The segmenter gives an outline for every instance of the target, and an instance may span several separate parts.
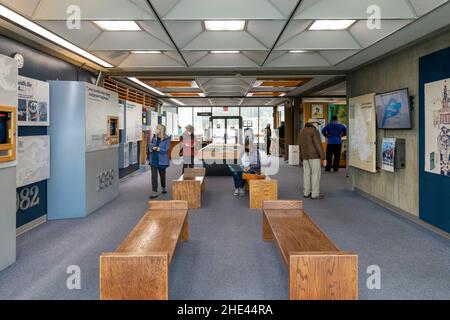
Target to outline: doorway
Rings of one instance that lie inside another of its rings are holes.
[[[210,117],[211,126],[212,134],[212,142],[219,144],[242,144],[242,132],[243,124],[242,117],[238,116],[228,116],[222,117],[216,116],[218,117]]]

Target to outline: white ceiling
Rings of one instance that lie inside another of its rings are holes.
[[[232,71],[251,70],[258,72],[267,70],[283,72],[295,70],[299,73],[312,70],[319,75],[321,70],[340,74],[408,42],[448,24],[450,13],[450,2],[446,0],[228,0],[138,0],[0,0],[5,5],[115,66],[113,70],[123,74],[141,72],[228,70]],[[246,95],[253,80],[232,78],[232,84],[219,83],[230,79],[204,79],[198,81],[206,95]],[[308,31],[309,26],[317,19],[352,19],[357,20],[347,31]],[[138,23],[143,31],[104,32],[92,20],[132,20]],[[246,20],[245,31],[205,31],[204,20],[232,20]],[[78,5],[81,10],[81,29],[69,29],[66,22],[68,6]],[[367,10],[370,5],[377,5],[381,10],[381,29],[368,29],[367,20],[369,16]],[[397,36],[406,41],[397,41],[382,50],[377,45]],[[132,54],[132,50],[159,50],[163,54]],[[211,50],[240,50],[238,54],[212,54]],[[438,19],[432,18],[431,12],[442,11]],[[289,50],[307,50],[307,53],[289,53]],[[411,33],[408,29],[416,28],[424,31]],[[239,104],[247,104],[249,99],[245,99]]]

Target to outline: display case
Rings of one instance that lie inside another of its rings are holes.
[[[16,159],[16,108],[14,107],[0,106],[0,162],[8,162],[15,161]]]
[[[119,117],[113,116],[108,116],[108,144],[111,145],[115,145],[119,144]]]

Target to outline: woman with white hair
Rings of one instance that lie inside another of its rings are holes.
[[[170,163],[168,155],[168,152],[170,148],[170,138],[166,134],[166,129],[164,125],[160,124],[157,127],[156,132],[149,144],[149,163],[151,167],[152,185],[152,193],[149,199],[154,199],[158,197],[158,172],[160,177],[162,190],[162,194],[166,194],[166,169],[169,167]]]

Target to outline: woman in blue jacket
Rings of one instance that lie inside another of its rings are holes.
[[[167,193],[166,188],[166,170],[170,164],[169,160],[168,153],[170,146],[170,138],[166,134],[166,129],[164,125],[159,124],[156,129],[156,133],[151,140],[149,144],[149,163],[151,167],[152,185],[152,190],[153,192],[149,199],[154,199],[158,197],[158,172],[161,180],[162,193],[165,194]]]

